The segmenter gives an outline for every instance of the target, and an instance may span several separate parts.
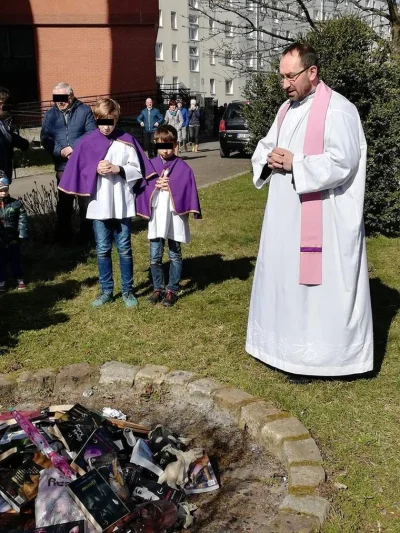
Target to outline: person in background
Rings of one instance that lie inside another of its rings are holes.
[[[187,141],[189,121],[188,112],[187,108],[183,104],[182,100],[178,99],[177,102],[177,106],[182,115],[183,120],[183,124],[182,128],[178,132],[179,152],[187,152]]]
[[[148,238],[150,242],[150,268],[154,289],[153,295],[149,298],[149,302],[154,305],[161,302],[164,307],[170,307],[174,306],[178,298],[179,285],[182,271],[182,259],[181,244],[190,242],[189,214],[193,213],[195,218],[201,218],[201,213],[196,183],[192,169],[182,160],[176,156],[176,150],[178,138],[176,129],[168,124],[159,127],[155,135],[155,140],[159,155],[151,161],[158,178],[142,181],[136,197],[137,215],[149,220],[148,231]],[[168,285],[165,284],[162,262],[166,239],[168,242],[168,252],[170,263]]]
[[[146,106],[137,117],[137,121],[143,129],[144,149],[147,153],[149,158],[155,157],[157,152],[154,145],[154,133],[159,125],[163,123],[163,117],[161,113],[158,109],[153,107],[153,100],[150,98],[146,98]]]
[[[9,122],[11,107],[8,103],[10,96],[10,91],[4,87],[0,87],[0,169],[4,171],[10,183],[12,182],[13,168],[13,157],[14,147],[24,151],[28,150],[30,145],[28,140],[24,139],[10,128]]]
[[[23,277],[23,273],[21,257],[20,242],[28,238],[27,223],[27,214],[23,203],[9,195],[9,187],[10,183],[5,173],[0,170],[0,292],[6,291],[7,269],[8,259],[11,264],[13,274],[16,279],[18,291],[26,288]]]
[[[170,100],[169,104],[169,108],[166,113],[164,119],[165,125],[169,125],[173,127],[177,130],[179,139],[179,133],[184,123],[182,115],[179,109],[177,109],[176,100]],[[178,143],[175,148],[176,150],[176,155],[178,155],[178,151],[179,145],[178,147]]]
[[[41,142],[44,148],[53,158],[55,167],[57,184],[59,184],[68,161],[75,147],[84,135],[96,129],[96,124],[90,107],[76,98],[72,88],[69,84],[62,82],[55,86],[53,90],[53,99],[54,105],[45,114],[41,132]],[[61,245],[71,244],[73,237],[72,220],[74,196],[66,194],[60,190],[58,196],[57,209],[56,207],[57,217],[56,240]],[[92,238],[92,232],[91,225],[86,221],[87,197],[78,197],[80,228],[76,241],[81,244],[89,242]]]
[[[190,107],[188,111],[189,127],[189,136],[192,148],[192,152],[197,152],[199,143],[200,121],[201,116],[199,106],[196,100],[192,99],[190,103]]]

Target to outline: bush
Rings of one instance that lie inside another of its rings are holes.
[[[312,45],[319,52],[321,63],[321,77],[330,87],[343,95],[356,105],[360,114],[368,144],[367,179],[365,201],[365,224],[368,232],[395,235],[400,234],[400,120],[400,58],[392,53],[390,43],[380,40],[368,25],[356,17],[352,16],[321,23],[318,31],[311,31],[299,39]],[[258,140],[266,134],[280,105],[285,98],[276,75],[274,71],[264,74],[255,74],[246,85],[243,96],[254,103],[245,110],[252,135],[249,146],[249,150],[254,150]]]

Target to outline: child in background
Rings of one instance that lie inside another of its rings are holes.
[[[20,243],[21,240],[27,239],[27,213],[21,201],[11,197],[9,194],[9,181],[4,172],[0,170],[0,292],[6,291],[6,281],[7,259],[11,264],[13,274],[17,281],[17,286],[20,291],[26,288],[23,278],[23,273],[21,260]]]
[[[190,239],[189,222],[189,213],[193,213],[195,218],[201,218],[201,213],[196,183],[192,169],[183,161],[175,155],[178,141],[178,135],[176,129],[169,125],[158,127],[154,137],[159,156],[150,161],[159,177],[155,179],[143,180],[138,191],[136,202],[138,215],[149,220],[148,235],[150,242],[150,267],[154,288],[154,293],[149,299],[149,303],[156,304],[161,301],[164,307],[171,307],[176,303],[182,269],[182,262],[181,243],[189,243]],[[166,240],[168,240],[168,251],[170,262],[168,285],[165,284],[162,260]]]

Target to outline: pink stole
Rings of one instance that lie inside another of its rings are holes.
[[[299,283],[306,285],[322,285],[322,244],[323,240],[322,207],[322,192],[306,193],[301,195],[301,228],[300,251],[300,270]],[[307,124],[303,151],[305,155],[318,155],[324,153],[324,138],[325,122],[332,91],[327,85],[320,81],[318,85],[312,102]],[[278,137],[282,123],[291,104],[287,102],[279,113],[278,120]]]

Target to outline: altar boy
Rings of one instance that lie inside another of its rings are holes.
[[[189,214],[193,213],[195,218],[201,218],[201,213],[196,182],[192,169],[175,154],[178,143],[177,129],[169,125],[158,127],[154,137],[159,156],[150,161],[157,174],[157,178],[152,177],[141,182],[136,201],[137,215],[149,220],[148,235],[150,242],[150,267],[154,288],[153,294],[148,301],[153,304],[161,302],[164,307],[171,307],[176,304],[182,269],[182,260],[181,243],[189,243],[190,239],[189,220]],[[165,284],[162,260],[166,240],[168,240],[168,251],[170,263],[168,285]]]

